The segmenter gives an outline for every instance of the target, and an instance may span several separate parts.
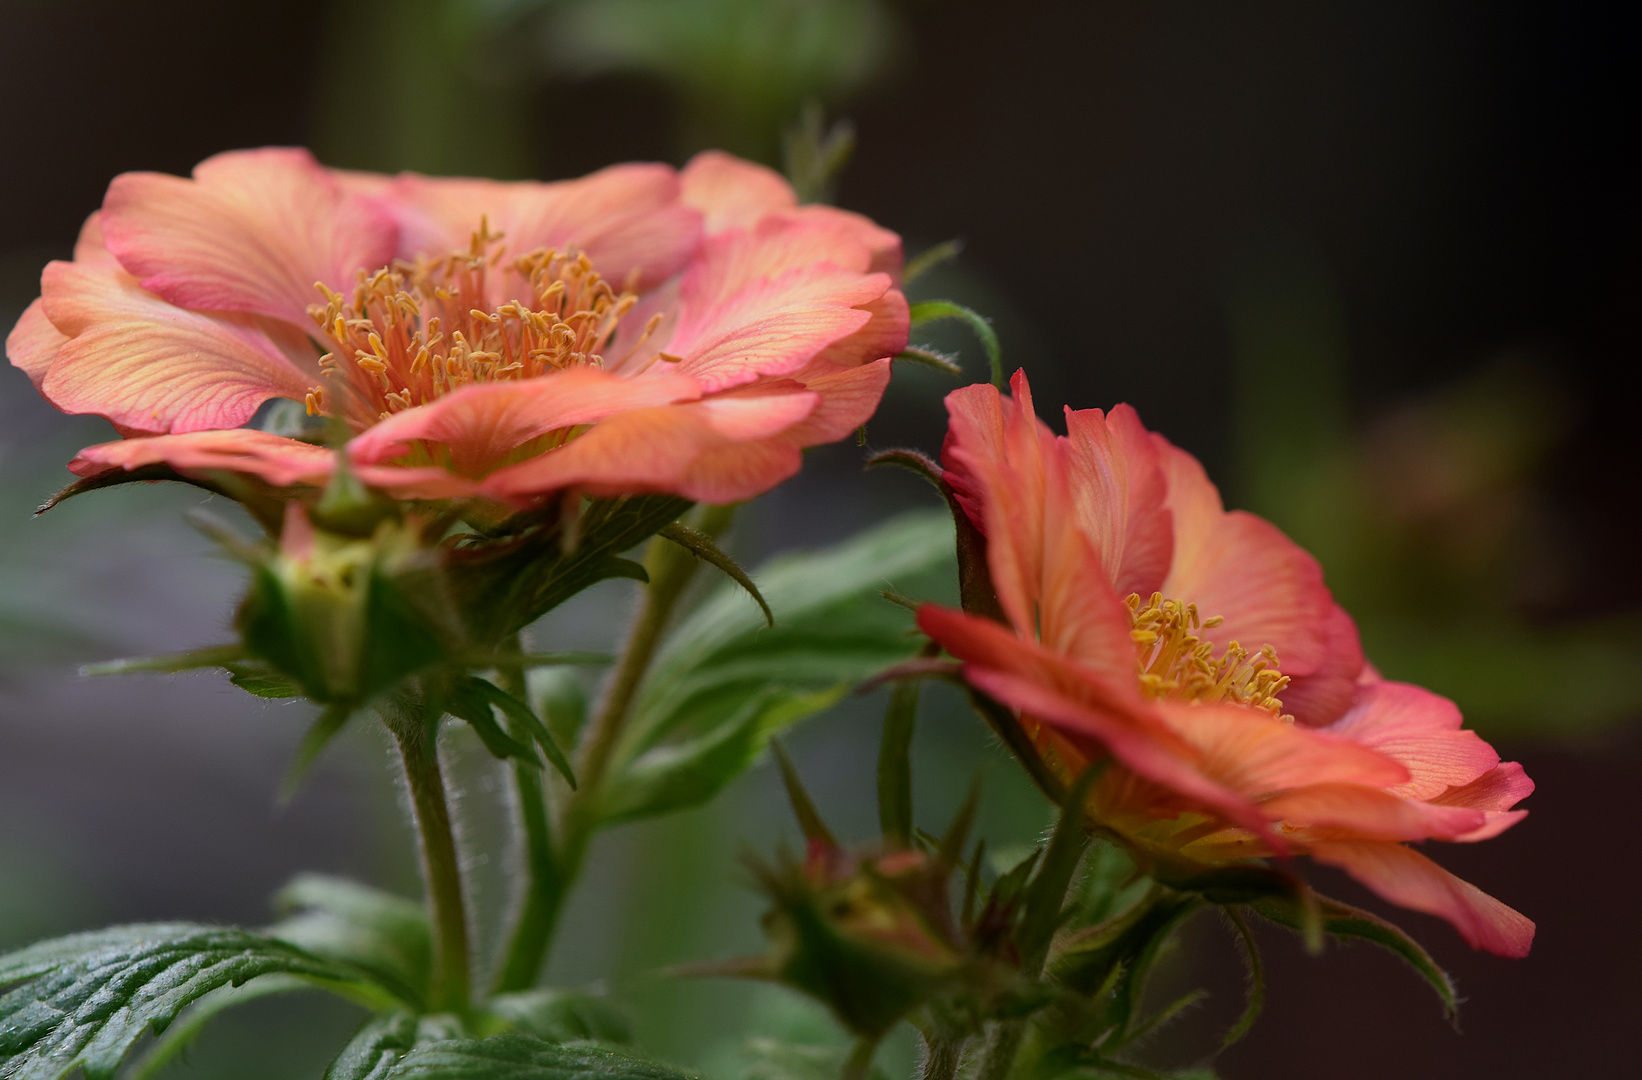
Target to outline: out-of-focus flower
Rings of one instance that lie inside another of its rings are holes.
[[[1056,437],[1035,415],[1024,375],[1016,374],[1011,401],[989,386],[970,386],[947,397],[951,423],[943,456],[947,481],[964,512],[985,537],[987,566],[1003,620],[925,605],[921,627],[961,661],[970,684],[1013,709],[1044,763],[1063,780],[1106,761],[1087,803],[1090,816],[1175,871],[1297,851],[1338,866],[1394,903],[1444,917],[1475,947],[1519,957],[1532,945],[1533,923],[1405,845],[1427,839],[1467,842],[1495,836],[1525,815],[1510,808],[1533,789],[1525,773],[1463,727],[1453,703],[1415,686],[1382,681],[1364,660],[1353,621],[1332,599],[1316,562],[1272,525],[1247,513],[1226,511],[1198,461],[1144,428],[1130,407],[1066,412],[1068,435]]]
[[[8,355],[61,410],[107,416],[127,438],[84,449],[70,467],[82,476],[161,463],[191,475],[231,469],[279,486],[324,484],[335,457],[314,443],[244,426],[268,399],[287,398],[349,427],[348,457],[360,479],[402,498],[478,497],[517,503],[569,488],[596,495],[662,492],[715,503],[756,496],[799,469],[800,448],[841,438],[873,413],[907,333],[907,305],[898,288],[900,238],[859,216],[827,207],[801,206],[777,174],[719,153],[700,154],[680,174],[663,165],[622,164],[574,181],[542,184],[327,171],[302,149],[267,149],[221,154],[200,164],[190,179],[146,173],[120,175],[83,231],[73,260],[47,266],[41,292],[7,340]]]

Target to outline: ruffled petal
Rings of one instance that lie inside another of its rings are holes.
[[[816,361],[792,376],[792,380],[820,398],[815,409],[802,421],[781,433],[781,438],[796,446],[806,447],[834,442],[846,437],[866,423],[876,411],[891,378],[891,361],[886,358],[852,367],[841,367]]]
[[[1463,842],[1475,842],[1497,836],[1527,816],[1527,811],[1509,809],[1534,791],[1535,785],[1518,762],[1504,762],[1463,787],[1452,788],[1429,801],[1434,805],[1476,808],[1483,812],[1486,820],[1480,827],[1454,839]]]
[[[1035,416],[1030,388],[1023,372],[1017,372],[1012,384],[1013,396],[1000,412],[999,454],[987,455],[987,438],[976,441],[974,452],[968,442],[954,442],[950,456],[968,470],[983,514],[982,532],[986,535],[988,568],[1000,605],[1020,636],[1037,638],[1039,604],[1044,598],[1046,529],[1045,516],[1049,495],[1050,461],[1057,451],[1053,435]],[[958,435],[956,424],[949,431],[949,437]]]
[[[576,369],[534,379],[470,385],[426,405],[397,414],[357,435],[349,444],[354,461],[375,465],[402,456],[416,440],[448,446],[454,470],[469,476],[482,476],[524,443],[556,430],[597,422],[617,413],[697,398],[700,391],[689,378],[664,371],[632,380],[594,369]]]
[[[1404,683],[1380,682],[1361,686],[1352,707],[1325,731],[1374,749],[1405,764],[1411,778],[1393,791],[1417,799],[1431,799],[1453,788],[1468,785],[1499,765],[1499,755],[1473,731],[1462,729],[1462,718],[1455,703],[1420,687]]]
[[[977,383],[950,392],[943,401],[949,415],[949,426],[943,442],[941,456],[945,481],[973,526],[984,534],[986,529],[986,491],[972,464],[1001,459],[1005,452],[1003,399],[998,390],[989,384]]]
[[[315,282],[346,290],[359,270],[373,271],[389,263],[397,248],[397,227],[391,214],[376,200],[351,195],[304,149],[272,148],[219,154],[196,166],[191,180],[157,173],[125,173],[111,182],[100,221],[108,248],[149,290],[179,306],[204,310],[250,312],[308,327],[307,306],[321,300]]]
[[[797,197],[789,183],[776,171],[716,150],[709,150],[698,154],[687,163],[680,175],[684,203],[702,213],[706,234],[711,235],[733,228],[751,228],[767,213],[798,208]]]
[[[1297,788],[1262,801],[1266,813],[1282,820],[1288,829],[1343,831],[1358,837],[1397,841],[1432,839],[1455,840],[1483,826],[1486,819],[1483,811],[1457,806],[1438,806],[1403,798],[1380,789],[1349,783],[1320,783]]]
[[[264,401],[275,397],[302,398],[314,379],[298,368],[245,316],[211,316],[178,308],[140,289],[133,278],[111,263],[83,264],[49,263],[43,279],[43,308],[53,324],[70,339],[62,344],[40,384],[44,395],[65,412],[101,414],[127,430],[176,433],[237,426],[247,421]]]
[[[1365,662],[1356,623],[1343,608],[1335,604],[1325,626],[1326,646],[1323,662],[1312,673],[1293,676],[1281,696],[1285,712],[1294,716],[1298,722],[1314,727],[1325,726],[1340,717],[1355,699]]]
[[[1198,605],[1204,616],[1221,616],[1225,621],[1213,638],[1219,646],[1235,639],[1252,652],[1269,643],[1278,651],[1283,672],[1293,677],[1317,671],[1327,655],[1327,622],[1333,603],[1316,561],[1268,522],[1244,512],[1224,512],[1218,492],[1196,459],[1154,434],[1168,482],[1168,501],[1173,517],[1175,559],[1161,590],[1166,597]]]
[[[54,326],[46,313],[42,298],[36,298],[26,309],[6,339],[6,353],[10,362],[25,373],[38,389],[61,348],[69,339]]]
[[[829,346],[864,328],[873,317],[864,307],[885,295],[889,280],[882,275],[864,275],[841,269],[811,266],[794,268],[774,278],[758,278],[724,302],[705,308],[693,300],[688,277],[683,289],[678,327],[665,351],[683,358],[679,370],[695,379],[709,392],[740,386],[762,378],[792,374]]]
[[[471,235],[485,219],[492,231],[502,233],[509,252],[519,256],[537,249],[575,250],[588,254],[598,272],[616,287],[647,291],[681,270],[699,244],[702,215],[682,202],[679,179],[670,167],[654,164],[624,164],[609,167],[579,179],[548,183],[432,178],[404,173],[393,186],[393,202],[402,210],[402,255],[439,254],[467,247]]]
[[[795,473],[801,462],[799,448],[781,437],[815,411],[820,396],[796,386],[682,404],[633,410],[610,417],[562,447],[492,473],[483,486],[493,497],[520,500],[575,486],[595,496],[663,491],[704,502],[726,503],[754,497]]]
[[[1065,411],[1068,433],[1064,442],[1069,460],[1070,493],[1078,525],[1091,542],[1106,580],[1110,582],[1119,596],[1137,593],[1145,598],[1161,588],[1173,554],[1173,520],[1166,504],[1167,491],[1155,446],[1131,406],[1118,405],[1105,415],[1098,409]]]
[[[1384,898],[1403,907],[1431,914],[1449,921],[1471,946],[1506,957],[1521,958],[1529,953],[1536,930],[1531,920],[1466,882],[1445,871],[1423,855],[1400,844],[1370,841],[1314,844],[1309,851],[1317,860],[1338,866]]]
[[[1247,706],[1159,701],[1152,704],[1171,727],[1202,754],[1202,770],[1227,787],[1254,798],[1314,784],[1349,783],[1385,788],[1408,780],[1408,771],[1393,758],[1349,740],[1285,722],[1260,709]]]
[[[93,446],[80,451],[68,468],[79,476],[92,476],[118,467],[130,471],[148,465],[165,464],[183,473],[198,474],[221,470],[254,475],[277,487],[304,484],[321,485],[328,479],[335,462],[335,453],[325,448],[252,429],[241,428],[135,438]]]

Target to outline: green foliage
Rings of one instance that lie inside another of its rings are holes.
[[[625,1046],[633,1041],[632,1031],[625,1016],[604,997],[556,989],[539,989],[495,996],[487,1003],[490,1012],[528,1034],[550,1042],[592,1042]]]
[[[954,319],[964,322],[980,340],[987,356],[992,384],[1002,389],[1005,385],[1005,377],[999,341],[989,319],[969,308],[948,300],[930,300],[912,304],[909,309],[910,325],[914,328],[937,320]]]
[[[239,986],[264,975],[290,975],[378,1007],[394,1003],[394,994],[357,967],[311,954],[291,944],[245,930],[188,924],[150,924],[118,927],[46,941],[0,957],[0,1068],[7,1080],[59,1080],[80,1068],[88,1080],[109,1080],[129,1050],[150,1031],[161,1032],[188,1006],[224,986]]]
[[[773,734],[835,703],[848,687],[918,652],[911,615],[877,596],[888,585],[920,597],[949,598],[953,588],[951,523],[943,512],[901,516],[831,549],[775,559],[752,574],[777,620],[773,629],[733,586],[720,589],[671,634],[642,687],[610,773],[601,813],[607,820],[631,820],[704,802],[754,761]]]
[[[606,1049],[584,1045],[558,1045],[525,1035],[508,1033],[481,1040],[454,1040],[439,1042],[408,1052],[382,1076],[384,1080],[554,1080],[685,1080],[685,1075],[671,1068]]]
[[[419,903],[342,878],[309,873],[297,876],[274,897],[275,907],[286,916],[267,931],[269,935],[298,946],[315,955],[360,967],[406,1002],[422,1006],[431,973],[432,946],[427,913]]]
[[[1316,896],[1315,901],[1319,910],[1323,931],[1337,938],[1368,941],[1390,951],[1408,963],[1437,993],[1450,1020],[1457,1016],[1458,1002],[1457,993],[1451,979],[1421,946],[1396,926],[1367,911],[1321,896]],[[1292,929],[1299,929],[1305,915],[1299,903],[1291,898],[1270,895],[1247,905],[1264,918]]]
[[[528,705],[485,679],[469,676],[456,680],[448,691],[444,704],[447,710],[470,723],[493,755],[500,759],[513,757],[533,765],[540,765],[534,750],[507,734],[496,722],[491,707],[497,708],[539,747],[573,789],[576,781],[569,761],[547,728]]]

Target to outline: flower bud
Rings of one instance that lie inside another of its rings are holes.
[[[383,518],[366,537],[315,528],[301,504],[288,503],[278,548],[255,568],[251,588],[239,610],[236,621],[248,653],[268,663],[296,682],[310,699],[327,704],[356,705],[441,660],[445,653],[428,609],[410,598],[416,593],[426,593],[433,563],[418,543],[416,528],[395,518]]]

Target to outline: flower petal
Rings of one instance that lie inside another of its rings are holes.
[[[118,467],[129,471],[152,464],[167,464],[180,472],[194,474],[223,470],[255,475],[280,488],[300,483],[321,485],[328,479],[336,458],[332,450],[257,430],[240,428],[134,438],[87,447],[68,466],[78,476],[92,476]]]
[[[1453,788],[1431,800],[1433,805],[1479,808],[1486,816],[1484,824],[1475,830],[1455,839],[1462,842],[1476,842],[1498,835],[1527,816],[1527,811],[1508,809],[1533,792],[1535,785],[1518,762],[1504,762],[1464,787]]]
[[[109,250],[151,291],[179,306],[206,310],[256,313],[308,327],[307,306],[320,300],[315,281],[343,290],[352,284],[357,270],[371,271],[388,264],[397,247],[397,226],[378,201],[348,194],[305,149],[271,148],[218,154],[195,167],[192,180],[155,173],[126,173],[113,180],[104,202],[101,224]]]
[[[1248,706],[1160,701],[1152,703],[1172,728],[1202,753],[1202,770],[1224,785],[1249,797],[1264,796],[1293,788],[1324,783],[1349,783],[1385,787],[1407,781],[1409,771],[1390,757],[1353,741],[1285,722],[1265,711]]]
[[[1352,707],[1325,731],[1375,749],[1405,764],[1411,778],[1393,791],[1416,799],[1432,799],[1455,787],[1468,785],[1499,765],[1499,755],[1473,731],[1462,729],[1463,718],[1453,702],[1420,687],[1404,683],[1380,682],[1360,686]]]
[[[42,299],[36,298],[26,309],[6,339],[6,353],[10,362],[25,373],[38,388],[61,348],[69,339],[58,330],[47,316]]]
[[[114,263],[83,264],[49,263],[43,279],[43,309],[60,331],[69,336],[41,381],[41,392],[65,412],[101,414],[126,429],[147,432],[180,432],[235,427],[247,421],[264,401],[274,397],[302,398],[314,379],[299,369],[246,316],[211,316],[178,308],[143,290]]]
[[[1333,831],[1343,830],[1358,837],[1396,841],[1433,839],[1454,840],[1483,826],[1486,817],[1482,811],[1456,806],[1437,806],[1401,797],[1380,789],[1349,783],[1316,783],[1281,793],[1261,802],[1265,811],[1291,828]]]
[[[1068,478],[1078,526],[1091,541],[1104,575],[1121,598],[1135,592],[1146,598],[1162,587],[1173,553],[1173,524],[1166,502],[1167,491],[1155,446],[1131,406],[1118,405],[1105,415],[1098,409],[1065,412],[1068,434],[1064,441],[1069,461]]]
[[[806,447],[838,441],[862,426],[876,411],[891,377],[891,362],[888,357],[854,367],[842,367],[815,361],[792,377],[793,381],[820,397],[815,409],[802,421],[781,433],[781,438],[796,446]]]
[[[696,247],[701,234],[700,213],[682,203],[678,176],[667,165],[622,163],[578,179],[550,183],[431,178],[414,174],[402,174],[393,187],[393,201],[404,210],[401,254],[409,258],[419,254],[436,255],[465,247],[484,218],[492,230],[503,234],[508,250],[517,256],[542,248],[564,251],[574,249],[588,254],[598,272],[616,287],[648,291],[682,269]]]
[[[1421,854],[1400,844],[1370,841],[1320,843],[1310,848],[1314,859],[1340,867],[1386,899],[1401,906],[1437,916],[1450,922],[1471,946],[1506,957],[1521,958],[1529,953],[1536,929],[1532,921],[1472,885],[1452,875]]]
[[[716,150],[700,152],[688,162],[681,173],[682,197],[685,204],[701,212],[707,234],[711,235],[733,228],[750,228],[769,212],[795,209],[798,205],[797,197],[789,183],[776,171]]]
[[[1293,676],[1281,696],[1285,712],[1294,716],[1298,722],[1314,727],[1325,726],[1340,717],[1355,698],[1365,662],[1355,621],[1336,603],[1326,623],[1326,647],[1323,662],[1312,673]]]
[[[809,416],[819,404],[818,395],[795,385],[762,393],[718,397],[690,403],[632,410],[615,415],[559,448],[494,472],[484,483],[484,491],[497,498],[528,499],[572,486],[600,496],[645,492],[666,492],[705,502],[725,503],[753,497],[797,472],[801,461],[799,449],[781,436]]]
[[[691,379],[664,371],[631,380],[588,367],[521,381],[506,381],[467,386],[424,406],[401,412],[359,434],[349,443],[351,458],[363,464],[384,463],[402,455],[418,440],[448,445],[456,472],[476,477],[491,470],[513,450],[530,440],[558,429],[597,422],[619,412],[697,398],[700,392]]]

